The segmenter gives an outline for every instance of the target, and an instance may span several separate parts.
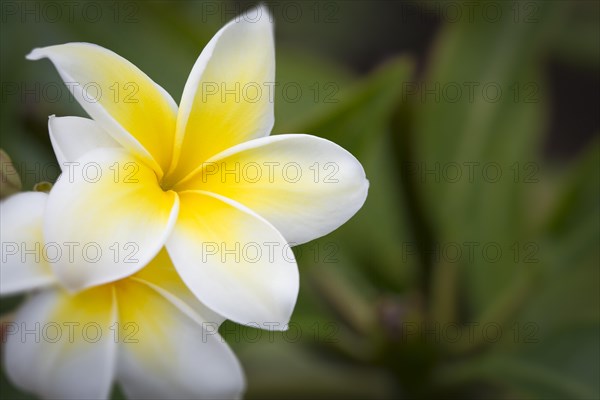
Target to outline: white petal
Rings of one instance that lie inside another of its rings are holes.
[[[87,152],[99,148],[119,148],[120,146],[100,125],[91,119],[78,117],[60,117],[50,116],[48,123],[50,137],[53,148],[60,166],[63,171],[68,167],[64,162],[73,162],[82,156]]]
[[[45,257],[45,250],[49,251],[53,250],[45,247],[42,230],[44,213],[47,201],[48,195],[40,192],[25,192],[12,195],[0,202],[1,261],[0,266],[0,294],[4,295],[52,284],[55,280],[50,267]]]
[[[256,139],[231,148],[212,158],[204,164],[204,168],[188,180],[176,186],[175,190],[200,189],[220,194],[245,205],[266,219],[278,229],[288,241],[294,245],[304,243],[332,232],[351,218],[362,206],[366,200],[369,184],[362,166],[356,158],[335,143],[314,136],[288,134]]]
[[[44,222],[44,233],[46,241],[56,243],[63,249],[62,256],[50,261],[57,277],[68,289],[77,290],[123,278],[136,272],[150,262],[163,246],[176,220],[178,209],[177,195],[171,191],[166,192],[159,186],[155,172],[121,149],[98,149],[87,153],[81,158],[68,171],[63,173],[53,188],[49,196],[46,218]]]
[[[275,78],[275,60],[272,17],[265,6],[261,6],[245,13],[246,18],[233,20],[217,32],[201,53],[192,70],[184,89],[177,121],[177,128],[175,149],[180,151],[177,168],[175,175],[181,177],[190,172],[209,157],[227,148],[250,139],[268,135],[274,124],[273,97]]]
[[[294,307],[299,287],[298,269],[293,254],[282,236],[269,223],[245,208],[221,197],[201,192],[180,192],[181,205],[179,218],[166,246],[176,268],[183,280],[202,303],[227,318],[242,324],[249,324],[263,328],[285,329]]]
[[[240,397],[245,385],[242,369],[234,354],[218,334],[214,324],[202,325],[185,314],[150,287],[128,278],[124,283],[119,283],[117,293],[119,301],[121,324],[134,323],[130,326],[128,336],[121,336],[118,364],[118,378],[124,392],[129,399],[224,399]]]
[[[84,292],[72,297],[58,290],[49,290],[36,295],[25,303],[19,311],[11,328],[16,332],[8,334],[5,351],[5,363],[8,376],[18,387],[47,399],[100,399],[108,397],[114,373],[116,345],[111,334],[111,328],[116,318],[113,289],[105,287]]]
[[[226,319],[210,309],[200,302],[184,283],[176,270],[165,248],[163,248],[155,258],[145,267],[130,277],[149,286],[167,299],[183,312],[200,323],[209,322],[219,326]]]
[[[35,49],[26,57],[31,60],[50,59],[67,85],[69,90],[87,113],[123,146],[137,156],[145,160],[160,176],[170,164],[172,156],[177,109],[176,104],[167,92],[131,63],[122,57],[100,46],[87,43],[69,43]]]

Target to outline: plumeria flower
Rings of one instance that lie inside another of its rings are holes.
[[[48,399],[108,399],[113,380],[117,381],[128,398],[151,399],[178,398],[240,398],[245,385],[243,373],[235,356],[215,330],[223,319],[204,307],[187,288],[176,272],[166,251],[162,250],[145,268],[126,278],[90,288],[72,295],[61,287],[46,260],[57,247],[43,241],[42,225],[48,199],[47,193],[27,192],[11,196],[0,203],[2,243],[3,254],[0,266],[0,295],[6,295],[36,289],[17,312],[13,321],[5,324],[7,338],[4,344],[6,372],[13,382],[22,389]]]
[[[289,246],[304,243],[334,231],[360,209],[367,197],[368,185],[362,166],[350,153],[330,141],[303,134],[269,135],[275,121],[271,89],[276,85],[272,17],[264,7],[255,8],[257,18],[231,21],[211,39],[192,68],[178,108],[168,93],[127,60],[102,47],[84,43],[72,43],[35,49],[27,57],[32,60],[49,58],[91,119],[73,117],[49,118],[50,136],[63,171],[49,196],[44,227],[44,240],[56,243],[96,243],[102,250],[133,243],[140,248],[133,263],[106,257],[92,263],[78,251],[74,260],[62,259],[51,264],[56,275],[71,292],[122,279],[140,270],[165,246],[179,275],[201,302],[224,317],[243,324],[268,324],[284,330],[295,304],[299,286],[298,268]]]

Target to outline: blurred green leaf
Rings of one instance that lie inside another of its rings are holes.
[[[396,398],[397,386],[392,376],[382,370],[373,369],[364,366],[343,364],[324,359],[309,349],[290,343],[285,342],[277,345],[269,344],[257,344],[247,347],[244,352],[239,352],[239,356],[246,367],[249,385],[246,399],[278,399],[282,397],[294,399],[319,398],[325,397],[330,398],[361,399],[367,398],[374,399],[391,399]]]
[[[301,53],[292,49],[281,48],[276,51],[276,63],[277,67],[275,92],[275,125],[272,133],[306,133],[302,130],[306,125],[306,121],[311,119],[313,115],[317,114],[321,115],[330,113],[348,100],[348,93],[353,86],[352,84],[356,79],[353,74],[343,68],[305,51]]]
[[[437,264],[439,280],[433,283],[434,291],[457,292],[443,286],[459,280],[448,275],[459,274],[466,295],[468,317],[475,319],[495,306],[495,302],[511,287],[518,270],[527,267],[514,261],[510,254],[512,245],[522,246],[526,243],[531,225],[531,209],[535,207],[530,194],[539,178],[538,155],[535,150],[544,126],[545,111],[544,96],[544,82],[535,64],[538,55],[530,49],[538,49],[553,21],[552,5],[547,3],[539,9],[546,14],[539,23],[514,22],[512,18],[505,18],[496,23],[481,20],[448,25],[442,33],[425,79],[406,90],[418,91],[413,98],[416,110],[414,129],[411,134],[415,145],[412,178],[421,195],[424,210],[430,217],[435,237],[433,262]],[[451,245],[458,246],[463,252],[462,257],[448,265],[438,260],[444,259],[444,249]],[[438,307],[448,309],[447,301],[456,301],[457,297],[453,295],[435,298]],[[456,101],[450,99],[457,87],[462,91]],[[506,14],[510,16],[510,3],[501,3]],[[484,253],[491,248],[492,258]],[[503,256],[493,253],[499,248]],[[467,254],[470,245],[474,255]]]
[[[22,188],[22,184],[19,176],[13,165],[12,161],[8,155],[4,150],[0,149],[0,198],[3,198],[12,194],[19,192]]]
[[[538,280],[532,290],[534,294],[512,324],[513,329],[519,329],[519,336],[503,346],[503,354],[510,348],[521,351],[517,359],[537,370],[543,368],[549,372],[545,383],[549,388],[556,387],[557,391],[573,398],[600,398],[600,360],[598,356],[600,349],[600,292],[597,287],[600,280],[600,249],[597,245],[600,241],[600,171],[600,141],[595,140],[572,168],[563,187],[554,216],[550,221],[551,227],[543,231],[541,262],[544,267],[537,276]],[[526,386],[528,382],[523,380],[520,386]]]
[[[532,24],[507,20],[496,24],[481,22],[448,25],[442,34],[425,79],[409,89],[415,91],[415,123],[412,136],[415,146],[412,182],[420,191],[425,210],[429,212],[438,251],[431,257],[434,268],[431,318],[437,322],[475,322],[481,328],[494,323],[501,331],[500,340],[468,339],[465,349],[487,345],[490,351],[458,364],[451,363],[439,374],[446,379],[486,380],[504,388],[508,396],[541,398],[556,397],[582,398],[597,397],[598,351],[598,238],[598,150],[596,146],[575,174],[550,223],[544,197],[548,195],[548,175],[537,151],[547,118],[545,81],[538,65],[541,53],[531,51],[547,48],[562,3],[538,3],[539,22]],[[465,250],[470,242],[476,251],[450,263],[443,246],[453,243]],[[480,89],[486,85],[501,88],[503,94],[496,101]],[[462,95],[457,102],[449,101],[447,87],[463,87]],[[489,244],[501,249],[501,256],[486,257],[481,248]],[[578,339],[577,350],[569,353],[569,340]],[[465,95],[466,83],[475,87],[473,97]]]
[[[383,137],[390,135],[391,119],[402,96],[402,84],[411,79],[414,68],[414,61],[406,56],[390,60],[371,73],[369,77],[356,84],[354,88],[346,90],[343,97],[334,109],[320,107],[312,114],[306,115],[299,127],[303,132],[325,137],[337,143],[359,157],[377,143]]]
[[[514,397],[541,398],[568,398],[587,399],[600,397],[600,383],[597,378],[600,374],[600,341],[600,293],[597,288],[600,277],[600,250],[597,245],[600,240],[600,204],[598,200],[600,196],[600,143],[597,139],[587,150],[561,181],[560,186],[562,190],[548,224],[540,235],[539,269],[528,286],[528,300],[518,313],[504,323],[499,340],[492,340],[493,347],[487,353],[457,365],[451,364],[441,376],[449,380],[475,380],[485,378],[509,388]]]
[[[596,330],[585,331],[577,327],[577,331],[565,331],[560,337],[548,338],[540,348],[536,359],[532,359],[532,353],[525,357],[521,354],[484,354],[463,365],[459,364],[453,364],[443,371],[445,382],[451,381],[455,384],[462,382],[473,382],[483,378],[503,388],[500,392],[504,393],[503,398],[550,399],[548,398],[589,399],[598,398],[597,368],[592,356],[599,351]],[[578,340],[578,346],[574,349],[573,340]],[[552,346],[553,352],[548,352],[546,346]]]

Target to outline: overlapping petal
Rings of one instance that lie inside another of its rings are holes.
[[[47,193],[31,192],[15,194],[0,202],[0,235],[1,239],[0,286],[0,294],[5,295],[52,284],[55,280],[50,267],[46,260],[48,253],[54,250],[46,247],[43,238],[42,226],[44,213],[48,197]]]
[[[369,185],[362,167],[356,158],[339,146],[327,140],[309,135],[277,135],[253,140],[228,149],[205,162],[202,169],[189,179],[176,186],[175,190],[187,190],[200,189],[219,194],[243,204],[266,219],[277,228],[290,243],[300,244],[330,233],[351,218],[363,205],[367,195]]]
[[[60,166],[63,171],[69,168],[68,163],[74,162],[81,157],[87,152],[100,148],[119,148],[120,146],[98,123],[91,119],[78,117],[60,117],[50,116],[48,124],[50,139],[56,156]]]
[[[204,49],[193,67],[184,89],[177,120],[176,149],[180,154],[176,156],[177,168],[173,173],[171,179],[181,178],[194,169],[204,160],[215,154],[232,146],[250,139],[269,135],[274,121],[273,101],[275,78],[275,65],[272,17],[264,6],[248,12],[246,18],[231,21],[216,34]]]
[[[216,331],[217,326],[213,323],[200,324],[173,304],[169,302],[150,286],[133,279],[126,279],[117,284],[117,295],[119,299],[119,309],[120,323],[128,331],[127,336],[123,335],[119,349],[118,378],[124,393],[131,399],[156,399],[173,398],[182,399],[203,398],[212,399],[239,398],[245,386],[242,370],[235,356]]]
[[[272,323],[275,329],[285,329],[295,304],[299,287],[298,269],[293,255],[286,241],[276,229],[263,219],[244,207],[219,196],[204,192],[182,192],[180,196],[181,205],[179,218],[166,246],[176,268],[183,280],[202,303],[227,318],[242,324],[257,324],[264,328],[266,323]]]
[[[163,248],[155,258],[145,267],[130,277],[152,288],[172,303],[184,313],[201,324],[208,323],[213,325],[220,325],[225,319],[198,301],[198,300],[183,281],[177,272],[165,248]]]
[[[50,193],[44,227],[44,234],[47,242],[57,243],[63,250],[62,256],[55,260],[51,260],[54,271],[62,283],[71,290],[77,290],[126,277],[142,268],[156,255],[164,244],[177,217],[178,207],[178,196],[172,191],[165,192],[158,184],[154,171],[122,149],[105,149],[89,151],[62,174]]]
[[[8,375],[15,384],[25,390],[47,399],[99,399],[108,397],[115,370],[116,344],[111,330],[116,320],[116,313],[113,288],[105,286],[84,291],[74,297],[60,290],[49,290],[38,294],[26,302],[17,314],[5,346],[5,363]]]
[[[143,159],[161,175],[170,164],[172,155],[177,111],[176,104],[168,93],[130,62],[109,50],[89,43],[70,43],[34,49],[26,58],[33,60],[48,58],[52,61],[71,92],[87,113],[118,142],[137,156]]]

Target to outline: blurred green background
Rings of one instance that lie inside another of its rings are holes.
[[[372,186],[365,207],[348,223],[331,235],[294,249],[300,264],[301,291],[288,333],[271,333],[226,323],[221,331],[240,357],[248,378],[247,398],[528,398],[591,399],[600,397],[600,286],[599,263],[600,225],[600,117],[600,18],[598,1],[466,1],[275,1],[268,1],[276,22],[277,80],[275,133],[308,133],[328,138],[348,149],[362,162]],[[1,2],[0,49],[0,146],[11,156],[27,191],[39,180],[55,180],[57,171],[47,132],[47,116],[84,115],[48,62],[29,62],[23,57],[34,47],[73,41],[88,41],[107,47],[133,62],[179,100],[190,69],[205,44],[225,22],[248,9],[253,3],[184,1]],[[0,393],[2,398],[29,398],[12,387],[2,372]],[[20,298],[2,299],[1,312],[13,311]]]

